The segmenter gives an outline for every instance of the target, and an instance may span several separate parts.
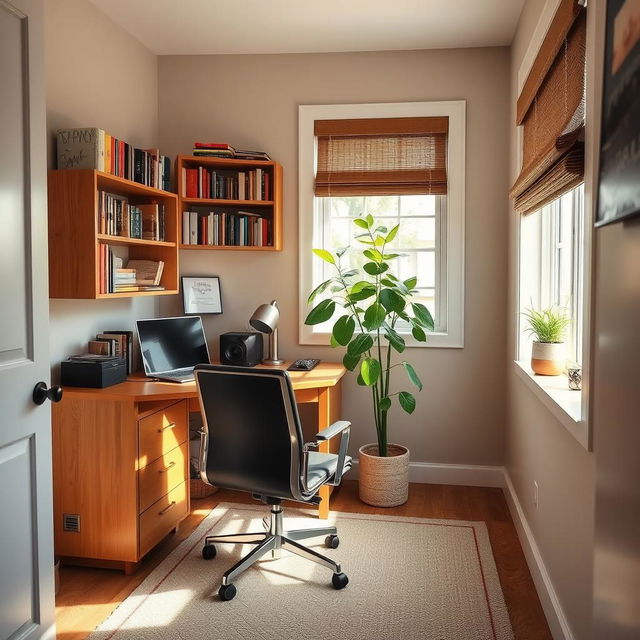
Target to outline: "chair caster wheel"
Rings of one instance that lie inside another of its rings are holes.
[[[216,554],[216,547],[212,544],[207,544],[203,547],[202,551],[202,555],[203,559],[208,560],[215,558]]]
[[[346,574],[341,572],[342,573],[334,573],[332,577],[332,584],[335,589],[338,590],[342,589],[347,586],[348,582],[349,582],[348,578]]]
[[[235,596],[237,591],[235,585],[231,584],[221,586],[218,592],[219,598],[223,601],[228,601],[232,600]]]
[[[328,535],[325,539],[325,546],[329,548],[334,549],[338,548],[339,544],[339,539],[338,535],[332,534]]]

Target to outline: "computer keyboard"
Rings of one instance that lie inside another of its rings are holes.
[[[160,374],[156,374],[156,377],[160,380],[165,380],[175,382],[181,382],[179,383],[194,381],[195,377],[193,371],[183,371],[181,372],[167,372]]]

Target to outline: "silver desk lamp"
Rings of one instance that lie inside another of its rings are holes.
[[[279,318],[279,312],[276,301],[274,300],[269,304],[262,304],[255,310],[248,323],[259,332],[269,334],[269,358],[263,359],[263,364],[268,365],[279,365],[284,363],[284,360],[278,358],[278,335],[277,326]]]

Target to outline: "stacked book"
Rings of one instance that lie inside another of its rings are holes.
[[[129,287],[136,285],[136,270],[128,268],[116,268],[114,271],[114,291],[119,292],[129,290]]]
[[[242,200],[269,201],[271,197],[271,180],[270,173],[261,168],[249,169],[245,171],[235,171],[215,169],[209,169],[205,167],[182,168],[182,197],[192,198]]]
[[[154,203],[133,205],[129,203],[126,197],[102,191],[98,191],[98,230],[100,234],[158,241],[163,241],[165,236],[165,214],[164,205]]]
[[[190,245],[267,247],[273,245],[271,220],[253,212],[241,211],[231,213],[221,212],[213,212],[203,213],[195,211],[184,211],[183,216],[183,228],[182,232],[183,244]]]
[[[170,158],[159,154],[159,149],[138,149],[98,128],[75,128],[58,130],[57,135],[57,169],[94,169],[165,191],[170,191]]]
[[[111,246],[100,242],[99,249],[99,293],[103,294],[116,293],[121,293],[164,290],[166,288],[160,284],[164,266],[164,261],[142,260],[129,260],[125,268],[123,264],[123,259],[115,255]]]
[[[235,151],[233,147],[226,143],[212,143],[194,142],[193,156],[208,157],[233,158],[235,157]]]
[[[96,335],[96,339],[88,342],[88,354],[82,356],[77,356],[69,359],[86,359],[87,355],[92,359],[112,357],[123,358],[126,362],[126,369],[128,374],[133,373],[133,331],[105,331]]]
[[[193,155],[201,157],[210,157],[231,158],[253,160],[258,160],[271,161],[270,155],[263,151],[243,150],[236,149],[227,143],[199,142],[194,142]]]

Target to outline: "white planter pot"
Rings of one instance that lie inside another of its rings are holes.
[[[566,362],[566,343],[543,343],[535,341],[532,345],[531,367],[534,373],[541,375],[562,375]]]
[[[388,444],[388,457],[377,456],[378,448],[377,444],[369,444],[359,448],[359,494],[362,501],[373,506],[386,507],[397,506],[406,503],[408,496],[409,449],[400,445]]]

